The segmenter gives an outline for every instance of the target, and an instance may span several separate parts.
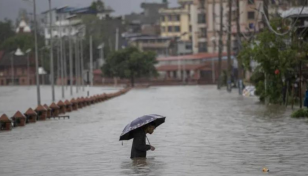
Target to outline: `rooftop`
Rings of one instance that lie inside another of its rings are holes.
[[[308,17],[308,7],[295,7],[291,8],[288,10],[282,12],[281,15],[282,18],[288,18],[303,17]]]
[[[157,58],[157,61],[166,61],[183,60],[192,60],[207,59],[218,58],[219,54],[217,53],[197,53],[199,54],[188,55],[174,56],[159,58]],[[222,53],[222,57],[227,56],[227,53]]]

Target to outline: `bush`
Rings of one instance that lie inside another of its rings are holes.
[[[303,118],[308,117],[308,109],[300,109],[295,111],[294,111],[291,116],[293,118]]]

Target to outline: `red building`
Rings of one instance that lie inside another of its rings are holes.
[[[157,71],[159,72],[160,78],[162,80],[170,81],[175,80],[182,81],[187,83],[191,82],[198,83],[202,83],[209,84],[216,83],[218,79],[218,53],[201,53],[197,54],[189,55],[174,56],[159,58],[157,59],[158,63],[156,66]],[[220,71],[227,70],[227,53],[222,53],[222,67]],[[231,60],[232,58],[231,64],[233,65],[234,58],[232,55]]]
[[[35,60],[33,56],[28,57],[27,55],[19,56],[9,53],[5,53],[2,51],[0,51],[0,85],[31,85],[36,84],[35,71]]]

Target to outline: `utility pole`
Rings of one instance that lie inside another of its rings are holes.
[[[37,93],[37,104],[40,105],[41,105],[40,90],[39,76],[38,69],[38,50],[37,33],[37,29],[36,12],[36,0],[33,0],[34,14],[34,19],[35,27],[34,25],[35,33],[35,55],[36,71],[36,77]]]
[[[264,14],[269,21],[268,5],[268,3],[269,5],[268,0],[263,0],[263,8]],[[263,15],[263,20],[264,28],[267,26],[265,17]]]
[[[302,101],[303,103],[302,99],[303,95],[302,97],[302,61],[300,61],[299,66],[299,73],[300,71],[299,76],[299,92],[300,106],[300,110],[302,107]]]
[[[76,93],[78,93],[78,78],[79,80],[78,75],[78,61],[79,57],[78,50],[78,38],[76,35],[75,46],[75,77],[76,83],[75,81],[76,89]]]
[[[263,23],[265,29],[267,27],[266,18],[269,20],[268,11],[268,0],[263,0],[263,9],[264,13],[262,17],[263,17]],[[267,93],[268,82],[267,81],[267,75],[265,72],[265,78],[264,82],[265,86],[265,92]],[[268,97],[265,97],[265,104],[268,104],[269,100]]]
[[[64,63],[63,59],[64,61],[63,52],[63,48],[62,33],[62,21],[63,19],[61,15],[59,27],[60,40],[59,38],[60,42],[60,63],[61,67],[60,65],[61,73],[60,72],[61,76],[61,84],[62,98],[65,98],[64,91]]]
[[[237,12],[236,10],[237,22],[236,20],[237,28],[237,57],[241,49],[241,38],[240,21],[240,8],[239,1],[241,0],[236,0]],[[242,84],[243,86],[242,81],[242,76],[243,78],[242,71],[242,64],[241,60],[237,59],[238,63],[238,86],[239,94],[242,95],[242,87],[243,89]]]
[[[232,11],[232,0],[229,0],[229,1],[228,5],[229,3],[228,25],[228,30],[227,51],[228,58],[227,63],[227,88],[228,92],[231,92],[231,33]]]
[[[213,43],[213,52],[216,53],[216,21],[215,6],[215,1],[217,0],[213,0],[212,9],[213,13],[212,11],[213,15],[213,34],[214,40],[212,41]],[[215,82],[215,61],[216,60],[212,59],[212,79],[214,85]]]
[[[11,57],[11,75],[12,85],[15,85],[15,78],[14,71],[15,73],[14,66],[14,52],[12,52]]]
[[[72,57],[73,53],[72,45],[71,30],[71,26],[70,28],[70,32],[68,40],[69,40],[69,57],[70,73],[70,94],[72,97],[73,93],[73,86],[72,88],[73,80],[73,55]]]
[[[53,38],[52,31],[53,33],[52,28],[52,19],[51,4],[51,0],[49,0],[49,8],[50,24],[49,28],[50,32],[50,66],[51,74],[50,72],[51,76],[50,77],[51,81],[52,93],[52,102],[55,102],[55,98],[54,81],[54,67],[53,50]]]
[[[118,51],[119,48],[118,47],[119,43],[118,45],[119,41],[119,28],[116,28],[116,37],[115,41],[116,39],[115,44],[115,51]],[[117,86],[117,77],[114,77],[114,86]]]
[[[92,35],[90,35],[90,74],[89,72],[90,85],[93,86],[93,45],[92,47],[93,44],[92,39]]]
[[[60,63],[61,60],[60,59],[60,52],[59,47],[60,49],[60,43],[58,38],[57,40],[57,72],[56,81],[59,80],[61,73],[60,66],[61,68]],[[58,84],[57,81],[56,84]]]
[[[64,65],[63,63],[64,71],[64,84],[66,88],[66,91],[68,86],[67,83],[67,58],[66,47],[67,49],[66,44],[66,40],[64,37],[63,44],[64,42],[63,47],[63,51]]]
[[[29,61],[30,57],[30,50],[27,54],[27,75],[28,83],[30,86],[30,59]]]
[[[80,46],[81,56],[81,62],[80,60],[81,66],[81,80],[82,90],[85,91],[84,81],[83,77],[84,79],[83,75],[84,67],[84,63],[83,48],[83,41],[81,38],[80,42]]]
[[[217,89],[219,90],[221,87],[221,72],[222,58],[223,44],[222,40],[223,32],[223,0],[220,0],[220,24],[219,41],[219,52],[218,69],[218,76]]]
[[[115,50],[116,52],[119,48],[119,28],[116,28],[116,32],[115,43]]]

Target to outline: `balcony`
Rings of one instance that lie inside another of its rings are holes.
[[[165,42],[163,43],[139,43],[139,47],[140,46],[143,48],[168,48],[170,44],[168,43],[170,42]]]

